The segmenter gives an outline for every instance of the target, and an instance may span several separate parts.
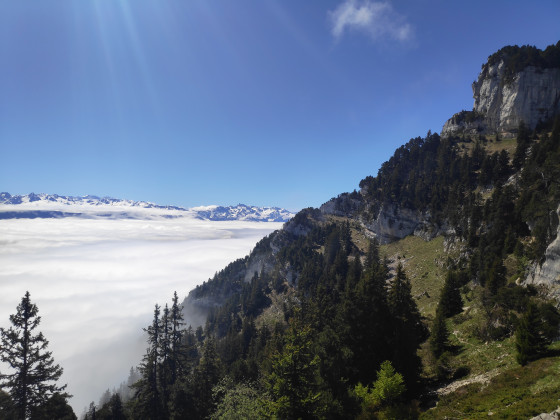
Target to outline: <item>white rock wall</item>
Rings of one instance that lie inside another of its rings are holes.
[[[477,81],[473,85],[473,95],[475,100],[473,110],[485,115],[488,131],[514,132],[522,119],[531,130],[541,121],[545,121],[560,112],[560,69],[538,69],[534,67],[528,67],[516,75],[511,82],[504,81],[503,61],[496,65],[490,66],[487,73],[482,72]]]
[[[548,288],[550,296],[555,298],[560,302],[560,226],[559,226],[556,239],[550,244],[546,250],[544,263],[540,266],[536,266],[529,275],[526,280],[526,284],[543,285]],[[560,218],[560,206],[557,211]]]
[[[535,67],[528,67],[516,75],[510,80],[506,80],[504,61],[491,66],[485,66],[472,86],[474,102],[473,111],[483,116],[482,120],[469,123],[463,122],[458,123],[454,118],[447,121],[442,130],[442,136],[465,131],[471,133],[492,133],[514,134],[521,120],[531,129],[534,129],[539,122],[547,120],[560,112],[560,69],[556,68],[546,69],[539,69]]]

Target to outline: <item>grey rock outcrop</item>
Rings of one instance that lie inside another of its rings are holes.
[[[521,72],[515,75],[512,81],[508,83],[504,74],[504,60],[493,66],[489,66],[487,71],[481,73],[477,82],[473,83],[473,91],[475,100],[474,111],[485,116],[488,129],[503,132],[514,132],[522,120],[531,130],[541,121],[545,121],[557,114],[560,110],[560,69],[556,68],[546,69],[538,69],[534,67],[527,67]]]
[[[474,103],[473,111],[463,111],[455,115],[444,124],[442,131],[442,136],[464,133],[469,134],[500,133],[506,136],[514,135],[520,122],[523,121],[530,129],[534,129],[539,122],[544,122],[560,113],[560,68],[540,68],[533,66],[528,66],[513,75],[508,74],[505,57],[490,65],[485,63],[477,80],[472,84]]]
[[[363,195],[357,192],[351,193],[344,193],[330,200],[322,205],[319,210],[323,214],[352,218],[357,214],[362,207],[363,203]]]
[[[474,111],[461,111],[461,112],[454,114],[444,125],[442,129],[442,137],[454,134],[462,134],[462,133],[474,135],[486,132],[487,128],[487,125],[483,115],[476,114]]]
[[[320,208],[321,214],[348,218],[358,220],[364,228],[368,231],[370,236],[375,238],[382,244],[390,243],[412,234],[428,241],[443,233],[449,233],[447,224],[440,225],[433,222],[430,213],[411,209],[387,202],[380,205],[373,220],[363,217],[368,212],[360,213],[366,205],[362,195],[367,191],[362,191],[358,193],[345,193],[324,203]]]
[[[531,418],[530,420],[559,420],[560,418],[560,406],[558,409],[550,413],[543,413]]]
[[[412,234],[421,238],[427,241],[432,239],[441,234],[448,233],[445,225],[441,226],[432,222],[431,218],[429,213],[401,207],[391,203],[384,203],[381,206],[374,220],[370,221],[361,220],[362,224],[370,233],[374,237],[382,244],[390,243]]]
[[[559,225],[556,238],[547,248],[545,254],[545,260],[542,265],[535,265],[529,274],[525,282],[528,284],[541,285],[545,286],[548,291],[548,294],[560,302],[560,227]],[[560,206],[557,211],[560,218]]]

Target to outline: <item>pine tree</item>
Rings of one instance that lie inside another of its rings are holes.
[[[445,351],[446,351],[449,345],[449,331],[446,322],[446,318],[442,310],[438,307],[436,311],[436,316],[433,323],[429,344],[430,344],[430,349],[437,360]]]
[[[162,401],[161,405],[162,413],[162,418],[167,418],[167,403],[169,399],[171,383],[171,371],[170,367],[171,345],[171,330],[172,328],[170,316],[170,312],[167,303],[164,308],[162,316],[160,320],[160,331],[158,369],[158,383],[160,390],[160,397]]]
[[[71,406],[69,405],[65,396],[59,393],[55,393],[44,403],[38,407],[32,408],[31,413],[30,420],[48,420],[52,419],[61,420],[78,420]]]
[[[388,295],[389,311],[392,316],[391,325],[392,343],[393,355],[392,360],[396,370],[400,372],[404,377],[409,389],[412,389],[419,375],[421,368],[421,361],[417,354],[417,351],[421,344],[427,337],[427,331],[424,325],[418,308],[412,296],[410,282],[407,277],[401,264],[398,264],[396,275],[392,282]]]
[[[213,404],[212,395],[212,389],[219,381],[221,377],[222,365],[216,349],[214,338],[210,336],[205,341],[200,361],[195,371],[194,378],[194,391],[196,418],[206,418],[210,413]]]
[[[182,345],[182,341],[184,334],[183,326],[185,325],[183,315],[183,307],[178,302],[177,292],[175,291],[172,301],[172,305],[170,313],[171,328],[170,345],[171,346],[169,358],[169,363],[171,375],[171,384],[174,384],[185,368],[185,354]]]
[[[126,420],[126,416],[121,398],[119,394],[115,392],[109,398],[103,405],[100,409],[96,411],[96,420]]]
[[[92,401],[87,412],[84,417],[84,420],[97,420],[97,408],[94,402]]]
[[[462,312],[463,304],[459,288],[459,279],[457,274],[451,271],[448,271],[440,297],[438,306],[445,317],[450,317]]]
[[[395,371],[390,361],[384,361],[377,373],[377,378],[372,388],[365,386],[360,383],[354,388],[355,395],[361,400],[362,410],[362,415],[358,418],[379,418],[374,414],[381,406],[388,406],[396,402],[404,393],[406,389],[402,375]]]
[[[71,397],[67,394],[62,392],[67,385],[57,386],[56,382],[62,374],[63,370],[58,364],[54,364],[52,352],[47,351],[48,342],[41,332],[35,334],[34,330],[39,326],[41,318],[38,314],[38,307],[31,302],[29,292],[27,292],[17,307],[17,313],[10,316],[11,327],[7,329],[0,328],[0,338],[1,342],[0,357],[1,361],[8,364],[14,371],[14,373],[0,375],[1,380],[0,386],[9,389],[18,418],[23,419],[28,418],[32,410],[44,403],[54,394],[58,393],[65,398]]]
[[[516,338],[515,343],[517,351],[516,359],[522,366],[526,365],[528,362],[536,359],[543,353],[546,348],[546,339],[543,335],[542,330],[542,322],[539,310],[534,302],[530,302],[527,307],[527,309],[519,321],[518,327],[516,333]]]
[[[512,164],[513,168],[518,170],[522,167],[525,161],[527,154],[527,152],[531,144],[530,134],[528,128],[522,120],[518,125],[517,142],[517,146],[513,157]]]
[[[506,269],[501,258],[496,257],[493,262],[488,273],[486,282],[485,283],[487,288],[491,295],[496,295],[498,291],[501,287],[505,286],[507,282],[506,275]]]
[[[272,372],[268,378],[269,388],[273,398],[272,411],[279,418],[288,419],[313,418],[319,415],[321,391],[320,393],[319,358],[312,350],[312,331],[309,325],[305,325],[298,317],[298,312],[295,318],[290,318],[290,325],[286,334],[283,351],[275,353],[273,360]]]
[[[160,335],[161,331],[160,324],[160,307],[156,303],[154,312],[153,324],[143,330],[148,334],[148,347],[139,369],[142,378],[132,386],[136,390],[133,405],[133,418],[155,420],[162,418],[163,410],[159,384],[159,368],[158,364],[160,359]]]
[[[369,383],[375,378],[376,372],[382,361],[388,359],[389,347],[386,339],[389,333],[389,313],[387,301],[387,291],[385,285],[387,277],[387,266],[380,263],[376,244],[372,241],[366,260],[365,272],[360,277],[354,288],[350,283],[345,292],[342,304],[342,320],[339,334],[342,338],[342,342],[347,346],[351,353],[351,360],[345,367],[348,372],[344,375],[353,383]]]

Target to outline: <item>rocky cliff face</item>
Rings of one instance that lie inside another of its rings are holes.
[[[390,243],[403,238],[409,235],[414,235],[422,238],[427,241],[432,239],[441,234],[451,232],[446,232],[447,227],[438,225],[433,223],[429,213],[416,210],[412,210],[389,203],[384,203],[380,208],[376,218],[372,221],[367,222],[362,220],[362,225],[382,244]]]
[[[560,68],[541,68],[537,66],[528,66],[513,74],[507,62],[508,57],[504,55],[490,64],[486,62],[478,78],[472,85],[474,101],[473,111],[464,111],[455,115],[446,122],[442,130],[442,136],[461,133],[476,134],[494,133],[498,132],[507,136],[514,135],[520,122],[523,121],[530,129],[534,129],[539,122],[545,122],[560,112]]]
[[[422,238],[427,241],[432,239],[440,234],[447,233],[448,227],[433,223],[430,213],[411,209],[392,203],[382,203],[372,220],[366,217],[367,212],[363,212],[365,203],[359,194],[352,194],[342,194],[319,207],[322,214],[348,218],[356,220],[367,230],[369,235],[377,239],[380,244],[387,244],[413,234]]]
[[[545,262],[541,265],[535,265],[529,274],[526,280],[526,284],[543,285],[548,289],[548,294],[559,302],[560,302],[560,227],[559,225],[556,238],[548,247],[545,253]],[[560,206],[557,211],[560,218]]]
[[[514,76],[512,81],[508,81],[504,73],[504,60],[482,71],[477,81],[473,83],[473,92],[475,100],[474,111],[485,116],[486,123],[489,130],[504,132],[514,132],[522,120],[531,130],[541,121],[546,121],[555,115],[560,111],[560,69],[556,68],[550,69],[539,69],[535,67],[528,67]]]

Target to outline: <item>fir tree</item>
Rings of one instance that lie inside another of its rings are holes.
[[[185,325],[183,317],[183,307],[178,302],[177,292],[175,291],[172,301],[172,305],[170,313],[171,330],[169,364],[171,376],[171,384],[174,384],[179,376],[184,372],[185,366],[185,356],[182,344],[182,341],[184,334],[183,326]]]
[[[393,355],[392,360],[396,370],[400,372],[404,377],[410,390],[419,376],[421,366],[421,361],[417,353],[421,343],[427,338],[427,331],[422,321],[419,310],[412,296],[410,282],[407,277],[401,264],[398,264],[396,275],[392,282],[388,296],[389,310],[392,316],[392,341]]]
[[[523,165],[527,156],[527,152],[531,144],[530,134],[528,129],[523,121],[521,121],[518,126],[517,141],[517,146],[513,157],[512,164],[515,169],[519,170]]]
[[[90,404],[89,408],[84,417],[84,420],[98,420],[97,417],[97,408],[94,402],[92,401]]]
[[[68,403],[66,398],[63,394],[55,393],[48,400],[38,407],[32,408],[31,413],[30,420],[48,420],[52,419],[61,420],[78,420],[72,408]]]
[[[154,318],[152,324],[143,330],[148,334],[148,347],[139,369],[142,378],[132,386],[136,391],[132,406],[134,418],[143,419],[156,420],[162,418],[163,410],[159,384],[159,369],[158,365],[160,356],[160,335],[161,331],[160,324],[160,307],[156,303],[154,311]]]
[[[126,416],[121,398],[119,394],[115,392],[109,398],[96,413],[96,420],[126,420]]]
[[[216,349],[216,345],[214,339],[210,336],[205,341],[200,361],[195,371],[194,380],[194,392],[196,417],[201,418],[206,418],[210,413],[213,405],[212,394],[213,387],[218,383],[221,378],[222,369],[222,365]]]
[[[507,281],[506,276],[506,270],[504,265],[502,259],[498,257],[499,258],[495,258],[488,273],[486,282],[485,283],[487,288],[491,295],[496,295],[498,291],[501,287],[505,286]]]
[[[448,271],[440,297],[438,306],[445,317],[450,317],[462,312],[463,304],[459,288],[459,279],[457,274],[451,271]]]
[[[442,310],[438,307],[436,311],[436,316],[433,323],[429,344],[430,344],[430,349],[435,358],[438,359],[447,349],[449,345],[449,331],[446,322],[446,318]]]
[[[284,349],[274,355],[272,371],[268,379],[270,392],[273,399],[272,408],[273,414],[279,418],[288,419],[311,418],[318,416],[320,408],[320,394],[319,357],[312,350],[311,328],[300,320],[296,318],[291,318],[289,327],[285,337]]]
[[[515,342],[517,353],[516,359],[522,366],[526,365],[528,362],[536,359],[543,353],[546,348],[546,339],[543,335],[542,330],[543,327],[540,313],[535,303],[530,302],[526,311],[520,319],[516,333],[516,338]]]
[[[388,358],[388,344],[386,339],[389,333],[389,313],[387,301],[387,291],[385,285],[387,277],[387,270],[386,265],[380,263],[377,252],[377,246],[372,241],[366,260],[365,272],[360,277],[355,287],[347,286],[342,303],[342,322],[339,328],[343,343],[347,346],[351,353],[351,359],[346,368],[347,372],[345,376],[349,378],[352,383],[369,383],[375,378],[376,372],[382,361]]]
[[[65,399],[70,396],[65,393],[61,393],[67,385],[57,386],[56,382],[64,371],[59,365],[54,363],[52,352],[47,351],[48,342],[41,332],[35,334],[35,330],[39,326],[41,318],[38,314],[38,307],[30,301],[30,295],[27,291],[17,308],[17,313],[10,316],[11,327],[7,329],[0,328],[0,338],[1,342],[0,357],[1,361],[8,364],[14,371],[14,373],[0,375],[1,380],[0,386],[9,389],[18,420],[29,418],[31,411],[44,403],[54,394],[59,393]]]

